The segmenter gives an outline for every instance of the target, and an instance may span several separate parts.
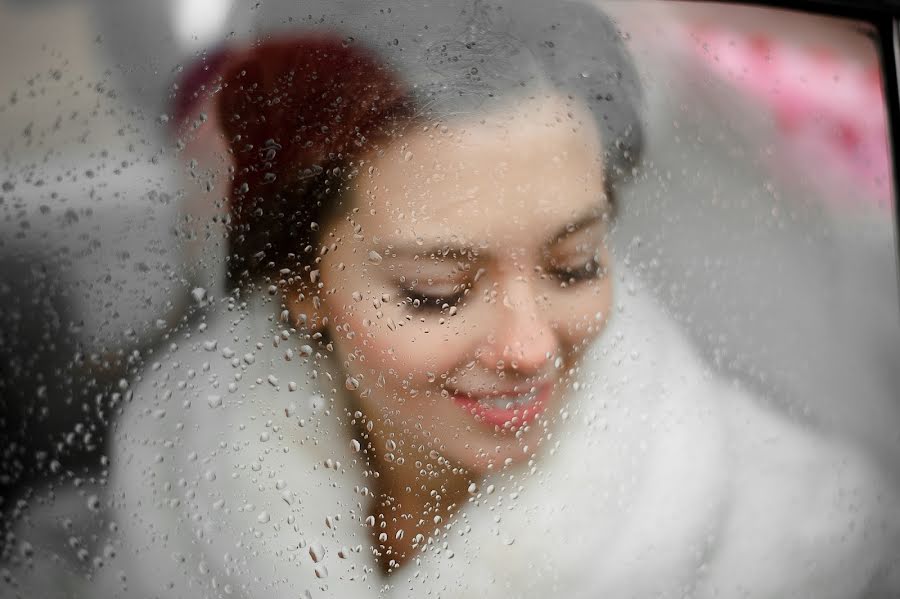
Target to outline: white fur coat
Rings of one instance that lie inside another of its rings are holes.
[[[877,584],[892,584],[885,565],[896,559],[898,504],[885,481],[854,448],[805,430],[712,375],[667,318],[641,294],[625,299],[583,364],[584,374],[552,437],[544,441],[541,460],[483,481],[456,519],[438,523],[425,551],[387,579],[377,569],[371,553],[371,528],[366,524],[370,480],[351,446],[351,431],[336,417],[347,408],[341,377],[301,360],[300,340],[284,339],[275,304],[259,298],[220,313],[202,330],[195,326],[144,372],[115,427],[110,481],[90,508],[96,531],[74,546],[63,528],[93,500],[85,488],[58,495],[44,510],[36,509],[18,535],[36,554],[12,573],[9,589],[21,595],[105,597],[503,597],[807,597],[843,599],[873,594]],[[283,359],[288,346],[296,357]]]

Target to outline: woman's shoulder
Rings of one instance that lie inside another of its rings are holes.
[[[722,395],[731,397],[724,407],[730,430],[728,449],[734,455],[730,511],[708,569],[707,585],[727,595],[753,589],[757,596],[782,596],[857,597],[883,573],[890,552],[897,549],[899,527],[896,516],[900,503],[890,480],[862,450],[849,441],[791,420],[788,416],[737,389],[723,385]]]
[[[312,348],[302,345],[287,333],[288,327],[276,317],[276,309],[255,297],[239,306],[229,305],[209,312],[209,319],[200,319],[173,336],[148,359],[134,380],[114,425],[113,452],[132,446],[147,454],[151,445],[161,445],[175,454],[193,455],[184,446],[189,443],[202,445],[194,450],[211,449],[236,437],[244,437],[250,422],[266,416],[280,415],[285,419],[295,420],[322,407],[321,390],[314,380],[316,374]],[[177,452],[171,445],[181,443]]]
[[[643,344],[656,361],[642,365],[623,354],[622,364],[656,381],[674,404],[703,415],[703,425],[692,434],[720,437],[719,449],[724,455],[719,464],[730,470],[718,479],[727,498],[724,521],[710,537],[704,571],[705,584],[723,595],[849,597],[858,596],[873,580],[883,577],[887,558],[900,552],[900,497],[892,480],[863,449],[851,441],[798,420],[737,384],[713,374],[674,323],[646,294],[640,294],[630,302],[631,324],[625,321],[623,329],[646,339]],[[668,470],[677,452],[666,450],[663,462]],[[642,338],[624,344],[629,349]]]
[[[192,336],[183,335],[153,360],[132,390],[132,398],[117,421],[112,441],[110,491],[129,549],[132,588],[157,589],[160,580],[170,580],[184,596],[194,596],[212,580],[255,595],[278,588],[310,588],[321,574],[306,545],[319,539],[327,555],[337,555],[341,547],[360,547],[367,530],[362,524],[363,466],[352,454],[336,383],[329,378],[326,358],[319,359],[265,304],[222,314],[205,329],[194,328]],[[337,572],[358,568],[339,581],[331,581],[333,589],[359,579],[362,566],[369,567],[366,555],[355,554],[327,565]],[[263,570],[272,574],[272,579],[258,576]],[[238,547],[239,561],[229,561]]]
[[[647,439],[647,449],[658,448],[648,462],[643,498],[653,498],[644,510],[636,509],[644,503],[630,502],[632,519],[643,522],[646,533],[659,548],[668,545],[645,524],[657,521],[669,544],[684,551],[690,525],[705,529],[698,587],[723,596],[780,596],[855,597],[887,575],[885,565],[900,549],[900,502],[896,487],[871,457],[849,440],[812,428],[712,372],[673,321],[647,294],[635,293],[613,324],[595,371],[614,373],[625,385],[593,386],[606,400],[605,420],[611,422],[616,406],[630,413],[640,404],[649,423],[658,422],[647,435],[635,434],[626,438]],[[680,497],[696,501],[675,517],[666,507]],[[674,522],[691,521],[678,535]],[[704,507],[715,504],[722,497],[722,512]]]

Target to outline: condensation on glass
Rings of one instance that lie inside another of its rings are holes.
[[[892,178],[878,38],[867,24],[773,9],[677,2],[317,2],[201,0],[82,2],[0,4],[0,224],[0,383],[3,503],[0,595],[5,597],[512,596],[872,597],[898,594],[900,331]]]

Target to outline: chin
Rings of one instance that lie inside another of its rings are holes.
[[[516,438],[512,432],[486,438],[482,436],[467,443],[446,447],[442,453],[448,459],[476,476],[484,476],[526,463],[535,453],[540,451],[539,444],[544,434],[541,429],[528,432],[520,438]]]

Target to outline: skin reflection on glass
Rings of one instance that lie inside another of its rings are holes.
[[[571,101],[549,92],[543,98],[518,101],[505,112],[414,129],[379,154],[365,157],[360,176],[343,212],[323,225],[321,245],[329,248],[318,265],[322,299],[318,311],[310,300],[294,303],[295,316],[311,313],[313,325],[326,329],[361,409],[376,424],[368,437],[380,464],[381,484],[410,512],[437,487],[453,501],[473,479],[533,457],[547,437],[548,425],[566,399],[568,379],[582,350],[601,332],[612,302],[610,259],[605,243],[609,206],[604,190],[602,147],[589,112]],[[422,465],[436,466],[434,451],[447,460],[430,481],[422,478]]]

